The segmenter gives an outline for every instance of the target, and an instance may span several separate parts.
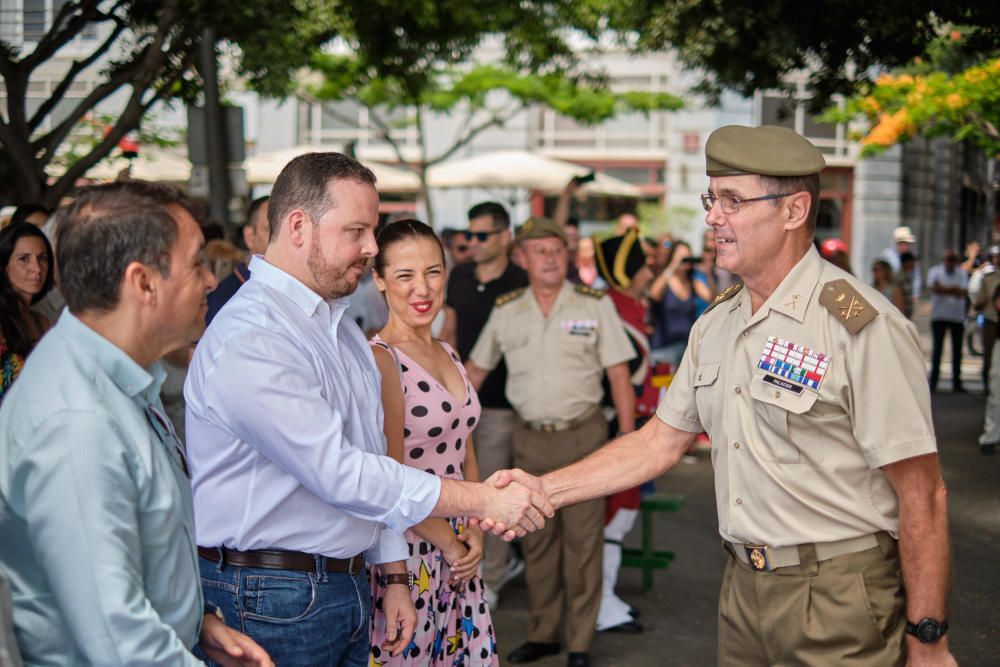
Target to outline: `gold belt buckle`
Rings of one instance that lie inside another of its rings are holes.
[[[743,548],[746,554],[751,569],[755,571],[771,571],[772,567],[768,555],[768,549],[766,545],[745,544]]]

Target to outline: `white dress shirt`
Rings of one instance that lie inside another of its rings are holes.
[[[406,559],[409,553],[401,532],[429,516],[441,493],[438,477],[403,465],[386,456],[379,375],[369,346],[358,326],[344,315],[350,298],[326,301],[293,277],[257,256],[250,262],[251,278],[219,312],[198,344],[185,384],[187,448],[192,476],[197,542],[203,546],[223,546],[237,550],[284,549],[344,559],[365,551],[368,561],[379,563]]]

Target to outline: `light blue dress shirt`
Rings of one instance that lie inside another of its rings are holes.
[[[441,493],[438,477],[403,465],[386,456],[379,374],[370,348],[357,324],[344,315],[350,299],[324,300],[300,281],[257,256],[250,262],[251,277],[220,311],[199,342],[186,381],[186,439],[191,469],[198,544],[243,550],[284,549],[347,559],[364,551],[368,560],[377,563],[405,560],[409,555],[402,531],[430,515]]]
[[[0,563],[12,586],[16,637],[26,665],[201,665],[187,649],[197,641],[204,609],[197,568],[190,489],[175,442],[150,411],[150,406],[162,412],[158,394],[165,373],[157,363],[147,372],[118,348],[67,312],[36,347],[0,409]]]

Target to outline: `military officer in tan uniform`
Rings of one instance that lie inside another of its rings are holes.
[[[717,241],[718,265],[746,281],[720,295],[694,326],[685,356],[656,414],[641,430],[619,439],[579,463],[541,478],[540,485],[557,508],[622,489],[656,476],[677,462],[700,430],[711,436],[720,533],[729,556],[719,601],[719,664],[724,665],[954,665],[946,634],[950,560],[945,489],[940,473],[923,358],[914,326],[877,292],[820,257],[812,246],[823,157],[807,140],[785,128],[725,126],[712,133],[706,145],[709,192],[701,197]],[[508,477],[532,481],[513,470]]]
[[[509,370],[505,392],[517,415],[512,441],[514,465],[536,476],[575,462],[599,448],[607,438],[607,425],[600,406],[603,393],[600,383],[606,371],[621,430],[628,433],[634,429],[635,396],[626,364],[635,354],[612,302],[602,291],[567,283],[568,253],[564,230],[546,218],[530,218],[519,228],[515,240],[523,255],[530,286],[499,298],[469,358],[469,375],[476,387],[503,357]],[[566,643],[570,667],[586,667],[601,596],[604,507],[602,499],[592,499],[564,509],[541,530],[523,539],[531,613],[528,641],[509,655],[510,663],[529,662],[560,651],[559,626],[564,597],[567,606]]]

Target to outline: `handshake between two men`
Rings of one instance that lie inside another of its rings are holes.
[[[470,523],[507,541],[522,537],[544,527],[546,518],[554,517],[555,508],[543,486],[542,478],[533,476],[519,469],[499,470],[477,486],[482,498],[481,502],[475,502],[475,507],[482,508],[480,512],[469,516]],[[442,485],[442,500],[445,500],[447,485]]]

